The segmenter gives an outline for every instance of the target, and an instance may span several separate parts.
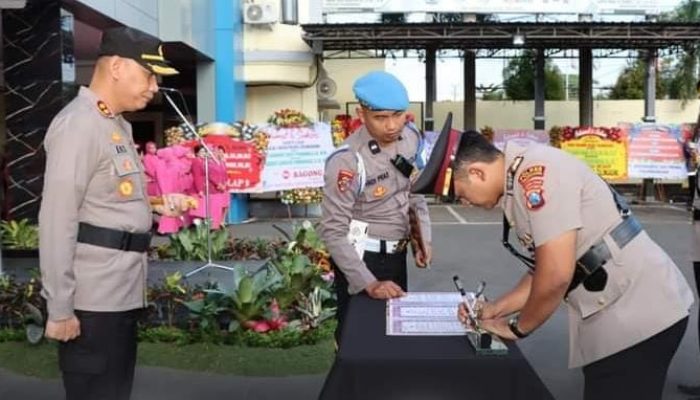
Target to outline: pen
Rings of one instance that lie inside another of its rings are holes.
[[[454,283],[462,298],[462,300],[466,307],[468,312],[468,318],[470,323],[476,330],[480,330],[479,324],[475,317],[475,313],[471,304],[470,303],[463,286],[458,276],[456,274],[453,278]]]
[[[485,289],[486,283],[485,281],[481,281],[479,284],[475,293],[475,299],[478,300],[480,299],[483,294]]]

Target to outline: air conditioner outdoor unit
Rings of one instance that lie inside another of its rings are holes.
[[[271,24],[277,22],[278,18],[278,13],[274,2],[270,1],[260,1],[255,3],[248,3],[244,4],[244,23],[249,24]]]

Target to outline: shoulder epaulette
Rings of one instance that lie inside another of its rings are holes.
[[[358,189],[357,193],[358,197],[364,190],[366,185],[366,171],[364,161],[362,157],[358,151],[354,151],[355,159],[357,164],[356,164],[358,180]],[[344,153],[351,150],[350,144],[343,144],[334,150],[326,159],[326,165],[331,159],[333,157],[339,154]]]
[[[344,144],[338,147],[327,156],[325,161],[326,165],[330,160],[332,158],[337,155],[345,152],[349,150],[350,150],[350,146],[348,144]]]
[[[425,168],[427,156],[424,152],[425,146],[425,140],[424,135],[416,125],[411,122],[407,122],[406,126],[409,130],[416,134],[418,141],[415,157],[415,162],[417,170],[422,170]]]

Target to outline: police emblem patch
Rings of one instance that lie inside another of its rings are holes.
[[[354,173],[348,170],[344,170],[340,169],[338,173],[337,180],[337,187],[340,192],[345,192],[350,186],[354,178]]]
[[[531,210],[536,210],[545,205],[544,193],[543,186],[544,182],[545,166],[541,165],[533,165],[523,171],[518,178],[518,182],[523,189],[527,208]]]
[[[373,192],[374,197],[379,198],[381,198],[385,196],[387,192],[387,191],[386,187],[380,185],[376,187]]]

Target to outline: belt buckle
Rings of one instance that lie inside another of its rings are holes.
[[[394,247],[393,251],[396,252],[401,252],[405,250],[407,246],[408,242],[408,239],[400,239]]]
[[[577,266],[583,271],[586,276],[587,277],[591,275],[592,273],[592,271],[584,264],[577,260],[576,263]]]

